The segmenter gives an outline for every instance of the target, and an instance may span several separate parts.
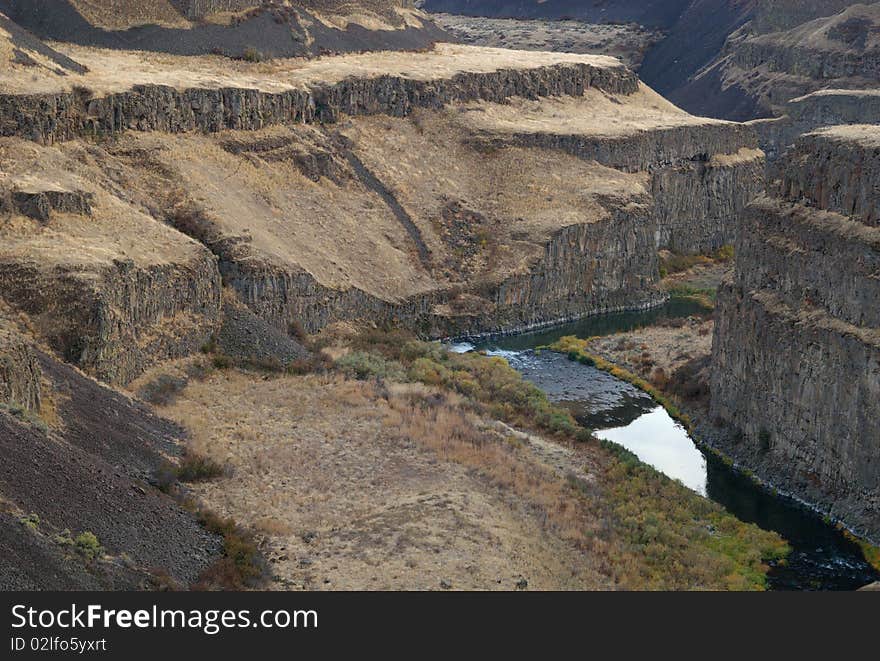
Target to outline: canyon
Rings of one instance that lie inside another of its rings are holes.
[[[636,65],[641,79],[669,100],[692,114],[748,122],[758,131],[761,147],[771,162],[801,134],[824,126],[878,121],[873,96],[878,87],[875,40],[880,4],[843,0],[809,2],[798,0],[756,0],[745,2],[726,0],[692,0],[688,2],[657,3],[646,1],[587,4],[566,2],[516,3],[491,3],[450,0],[428,0],[424,5],[428,10],[453,14],[438,14],[438,21],[469,44],[514,43],[521,48],[555,49],[614,54]]]
[[[774,193],[753,203],[745,213],[736,244],[737,260],[734,277],[720,287],[711,379],[712,415],[736,425],[739,431],[724,449],[764,475],[873,536],[880,531],[878,515],[878,437],[876,409],[880,387],[877,274],[880,267],[876,186],[878,134],[876,126],[832,127],[804,135],[782,159],[781,177]]]
[[[585,40],[584,52],[567,52],[571,24],[536,50],[525,29],[501,23],[525,50],[478,45],[496,32],[444,32],[462,17],[434,19],[410,2],[253,2],[234,0],[127,2],[68,0],[53,5],[0,0],[0,444],[0,541],[5,589],[130,589],[267,586],[274,589],[369,588],[559,589],[747,589],[764,587],[768,564],[784,556],[782,540],[608,448],[495,356],[449,354],[436,341],[520,333],[602,314],[653,309],[686,286],[665,273],[671,260],[711,262],[711,277],[735,264],[717,292],[716,319],[682,322],[700,338],[691,348],[704,359],[695,380],[708,378],[713,443],[730,458],[871,539],[880,536],[878,457],[880,208],[874,28],[879,4],[762,2],[605,3],[573,16],[585,22],[637,21]],[[499,4],[491,15],[548,20],[572,10],[572,2]],[[646,521],[633,521],[634,503],[670,528],[654,540],[669,562],[643,559]],[[692,369],[683,338],[665,347],[670,370]],[[427,2],[428,9],[477,13],[483,3]],[[233,545],[249,548],[245,569],[228,570]],[[679,52],[686,31],[697,31],[687,58]],[[378,573],[379,557],[401,554]]]
[[[754,131],[739,124],[691,117],[663,100],[615,60],[598,56],[546,54],[442,45],[403,61],[391,54],[344,56],[287,70],[283,63],[222,73],[208,60],[182,71],[173,60],[152,60],[148,69],[136,54],[107,55],[69,46],[67,52],[89,72],[66,75],[60,91],[26,95],[9,79],[2,93],[5,181],[13,215],[0,260],[0,279],[9,302],[35,318],[45,340],[65,357],[107,381],[126,383],[153,361],[185,355],[202,345],[217,327],[221,281],[261,318],[282,330],[295,322],[311,333],[337,321],[365,319],[398,325],[431,337],[508,331],[605,311],[648,306],[658,301],[656,250],[711,251],[732,241],[736,216],[762,187],[763,160]],[[124,90],[123,77],[146,68],[141,80]],[[331,240],[358,232],[357,243]]]

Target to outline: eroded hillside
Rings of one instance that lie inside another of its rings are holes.
[[[97,47],[193,55],[216,53],[256,61],[274,57],[309,56],[333,52],[422,49],[448,37],[409,2],[397,0],[372,0],[353,3],[339,0],[113,0],[0,0],[0,12],[41,38]]]
[[[691,116],[660,97],[613,57],[439,45],[417,52],[378,52],[265,61],[161,52],[104,49],[80,38],[78,44],[51,42],[52,53],[76,63],[61,74],[50,66],[11,66],[0,73],[0,364],[0,437],[10,444],[0,489],[10,566],[27,568],[11,585],[26,587],[256,586],[265,575],[254,542],[199,503],[254,528],[276,587],[755,588],[764,585],[765,562],[785,554],[783,543],[626,457],[613,454],[499,359],[457,356],[417,339],[513,331],[603,312],[651,307],[668,295],[659,285],[658,251],[711,252],[733,241],[738,216],[763,187],[764,157],[751,126]],[[201,25],[180,3],[129,6],[131,17],[101,15],[104,3],[69,2],[102,35],[137,34],[137,22],[154,21],[161,30],[231,29],[282,10],[273,5],[253,14],[213,2]],[[327,29],[350,30],[348,4],[308,3]],[[410,9],[381,3],[367,8],[395,31],[407,31]],[[56,564],[75,559],[77,569],[41,581],[29,557]],[[246,548],[244,567],[230,567],[230,544]],[[178,423],[157,417],[135,398],[143,397]],[[86,480],[99,475],[80,491],[58,487]],[[156,539],[166,528],[176,532],[163,546]],[[377,571],[377,562],[391,552],[396,558]],[[642,557],[648,537],[658,554]]]
[[[73,361],[110,380],[126,382],[150,361],[190,353],[215,330],[221,279],[259,316],[282,330],[294,322],[313,332],[335,321],[361,319],[398,324],[429,336],[511,330],[602,311],[646,306],[658,301],[656,249],[663,246],[686,252],[712,250],[731,241],[736,213],[761,189],[762,155],[753,132],[740,125],[688,116],[640,84],[631,72],[613,59],[592,56],[521,52],[442,45],[430,52],[405,58],[384,54],[220,68],[210,57],[178,63],[174,58],[68,48],[89,71],[67,77],[70,90],[33,96],[14,75],[3,82],[4,132],[54,144],[29,144],[20,137],[7,137],[4,187],[10,198],[2,271],[10,302],[34,316],[51,344]]]

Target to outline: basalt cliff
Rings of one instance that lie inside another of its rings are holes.
[[[878,127],[857,125],[824,129],[802,136],[780,161],[772,194],[748,206],[736,240],[737,263],[734,277],[720,290],[713,350],[711,414],[739,430],[724,449],[768,479],[875,537],[880,533],[880,426],[880,317],[876,314],[880,306],[880,210],[878,206]]]
[[[762,187],[763,159],[754,130],[739,124],[691,117],[662,99],[613,58],[529,53],[445,45],[407,58],[381,53],[318,60],[289,69],[284,62],[219,70],[209,61],[180,68],[153,65],[145,75],[140,55],[125,53],[107,55],[68,46],[67,53],[89,72],[27,82],[28,92],[10,77],[0,98],[5,222],[0,257],[0,282],[7,302],[31,317],[41,337],[64,358],[107,381],[125,383],[155,361],[195,352],[215,332],[220,314],[220,288],[226,285],[258,316],[284,332],[294,323],[313,333],[332,322],[361,319],[407,327],[427,337],[509,331],[605,311],[645,307],[659,301],[657,248],[708,252],[732,241],[737,216]]]

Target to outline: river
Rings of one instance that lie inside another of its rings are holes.
[[[653,324],[664,318],[677,318],[706,313],[699,304],[686,300],[673,300],[651,311],[601,315],[543,330],[477,341],[473,343],[460,342],[450,346],[455,351],[482,350],[489,354],[502,356],[528,380],[544,390],[551,400],[568,408],[581,424],[595,430],[597,437],[617,443],[637,455],[641,460],[698,493],[719,503],[740,519],[777,532],[787,540],[793,549],[786,563],[770,568],[767,585],[774,590],[853,590],[880,578],[880,573],[867,563],[860,548],[820,515],[795,500],[772,492],[711,454],[703,452],[693,441],[685,429],[645,392],[598,369],[572,361],[560,354],[535,349],[568,335],[587,337],[611,334]]]

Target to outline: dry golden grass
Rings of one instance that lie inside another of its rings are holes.
[[[228,371],[191,385],[166,413],[191,429],[193,449],[231,467],[232,475],[194,487],[212,509],[255,526],[263,537],[275,571],[275,586],[296,589],[435,589],[443,583],[462,589],[513,588],[525,577],[531,589],[754,589],[762,586],[765,558],[778,558],[786,549],[777,536],[739,522],[716,505],[616,451],[588,442],[554,441],[518,431],[485,417],[482,404],[435,386],[372,380],[353,381],[334,373],[263,380]]]
[[[96,166],[93,154],[101,151],[90,149],[86,143],[76,141],[57,147],[48,147],[17,138],[0,138],[0,159],[4,165],[0,177],[0,188],[30,191],[58,190],[81,191],[92,195],[92,215],[87,217],[72,214],[54,213],[48,226],[24,216],[5,217],[0,224],[0,253],[3,259],[35,262],[42,265],[74,265],[82,267],[93,265],[111,265],[115,259],[132,259],[137,265],[170,263],[190,260],[204,254],[203,247],[152,217],[126,199],[126,194],[114,194],[119,190],[101,168]]]
[[[305,148],[322,135],[313,127],[277,127],[258,132],[173,136],[156,133],[129,135],[120,139],[119,151],[135,155],[126,159],[130,191],[138,191],[145,203],[153,200],[161,205],[161,196],[176,187],[181,188],[203,212],[213,232],[225,237],[247,237],[247,248],[269,263],[307,270],[323,285],[342,289],[353,286],[389,300],[424,292],[436,285],[413,255],[406,232],[381,199],[351,178],[337,184],[325,178],[316,183],[305,176],[289,161],[267,162],[227,152],[220,146],[225,139],[236,139],[243,142],[282,139]],[[106,167],[119,167],[114,158],[106,158]],[[165,170],[157,171],[155,165],[160,164]],[[141,154],[151,154],[148,161]]]
[[[110,30],[123,30],[139,25],[152,24],[178,28],[186,28],[191,26],[171,0],[114,0],[110,2],[103,0],[70,0],[76,9],[93,25]],[[255,0],[254,5],[259,3]]]
[[[547,453],[534,450],[520,435],[499,431],[473,413],[462,398],[414,384],[382,386],[330,376],[285,377],[264,381],[232,372],[214,375],[204,382],[192,383],[174,405],[164,411],[191,429],[193,450],[232,466],[232,474],[217,481],[192,486],[211,508],[253,526],[267,541],[278,588],[437,589],[442,579],[459,589],[513,589],[523,576],[536,589],[592,589],[613,587],[608,556],[596,534],[597,524],[586,505],[575,497],[565,471],[547,463]],[[583,474],[588,459],[574,452],[565,455],[572,471]]]
[[[47,72],[28,73],[17,70],[0,70],[0,91],[15,93],[57,92],[82,85],[100,95],[126,90],[136,84],[159,84],[182,89],[234,87],[257,89],[275,93],[322,83],[334,83],[351,76],[368,78],[383,75],[395,75],[420,80],[446,79],[462,72],[490,72],[502,69],[526,69],[561,63],[585,63],[600,67],[623,67],[617,59],[605,56],[506,50],[440,43],[431,50],[417,53],[388,51],[322,57],[313,59],[296,58],[254,63],[217,56],[180,56],[150,52],[109,50],[63,43],[52,43],[53,47],[89,69],[86,74],[72,74],[62,78]]]
[[[594,339],[590,344],[591,351],[649,380],[662,379],[661,373],[667,377],[671,376],[676,370],[689,361],[705,358],[710,356],[714,323],[712,319],[692,318],[675,324],[651,326],[632,331]],[[659,387],[663,388],[661,383],[655,383]]]
[[[418,386],[399,386],[391,389],[384,424],[398,433],[401,439],[411,439],[434,451],[443,459],[475,469],[496,487],[514,494],[535,508],[541,518],[552,532],[581,550],[595,551],[599,526],[595,512],[586,507],[586,501],[573,496],[571,486],[558,471],[536,459],[534,452],[515,437],[504,437],[494,428],[487,428],[486,423],[467,411],[467,404],[458,396]]]
[[[515,273],[522,273],[544,256],[547,241],[561,229],[573,225],[606,222],[610,216],[607,201],[614,198],[621,207],[648,203],[648,177],[645,173],[628,174],[557,151],[512,147],[486,151],[475,144],[474,139],[487,134],[484,129],[475,127],[472,115],[503,109],[505,105],[481,104],[478,111],[469,106],[449,108],[441,112],[418,110],[409,120],[377,116],[360,118],[344,130],[353,141],[359,158],[389,188],[408,213],[431,252],[434,276],[472,281],[478,277],[495,282]],[[459,227],[442,220],[450,207],[462,209],[469,221]],[[472,249],[473,255],[464,257],[459,253],[463,244]],[[443,231],[447,228],[461,243],[455,244]]]

